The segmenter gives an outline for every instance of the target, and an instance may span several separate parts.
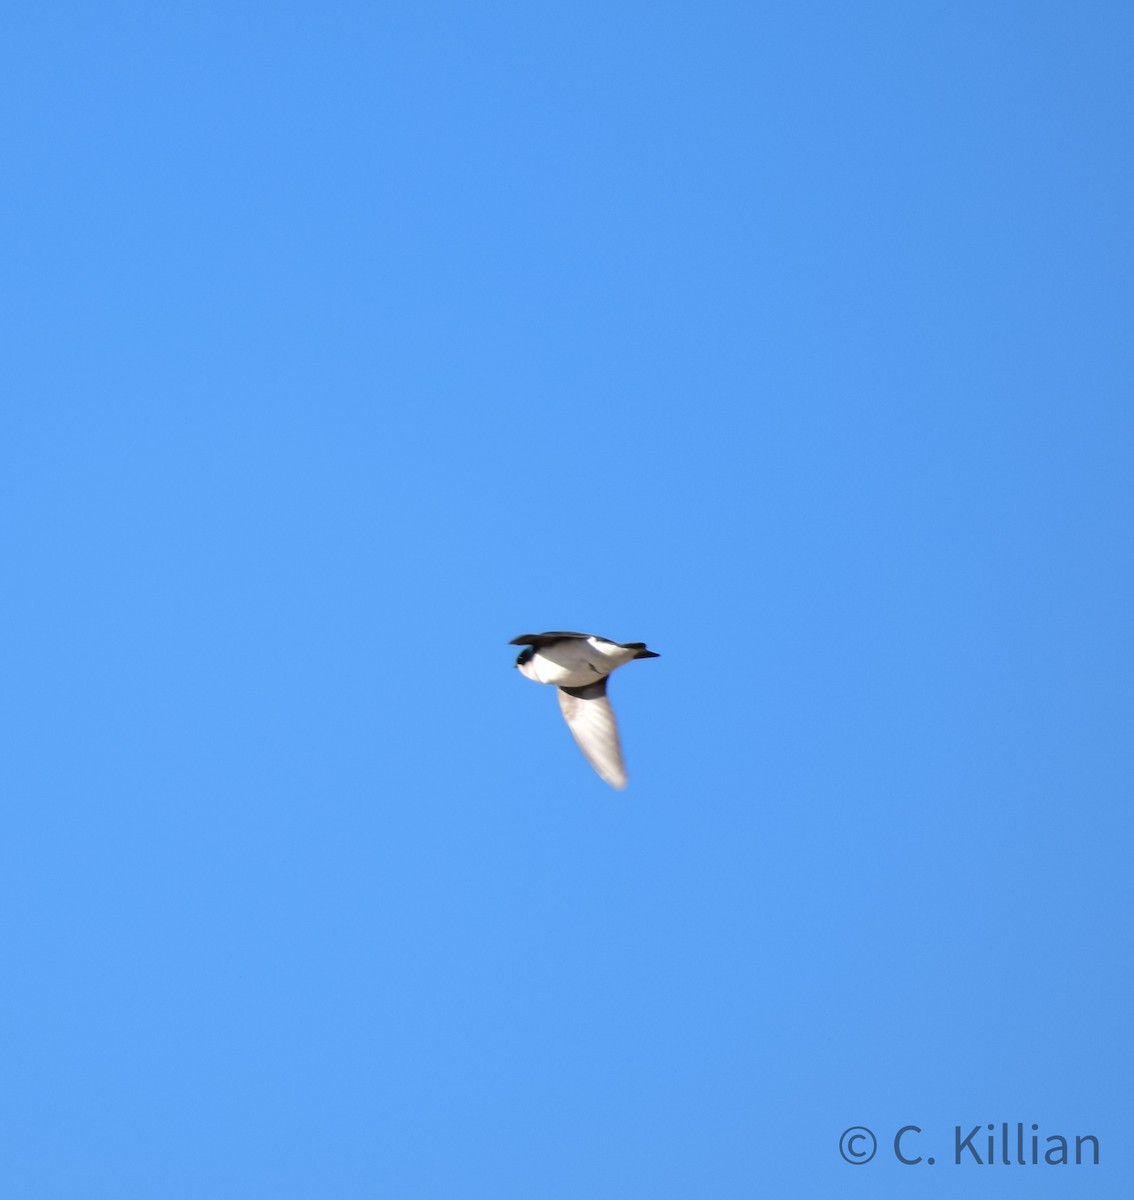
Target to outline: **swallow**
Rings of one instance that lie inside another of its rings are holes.
[[[607,695],[607,679],[614,670],[636,659],[660,657],[643,643],[619,643],[594,635],[574,632],[552,631],[538,634],[526,634],[512,639],[509,644],[523,646],[515,665],[525,677],[536,682],[557,686],[561,710],[576,743],[598,775],[611,786],[621,790],[626,786],[628,779],[623,760],[616,720]]]

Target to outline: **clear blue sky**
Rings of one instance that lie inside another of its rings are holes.
[[[46,3],[9,10],[0,47],[2,718],[0,1191],[12,1199],[671,1200],[830,1196],[1128,1197],[1134,1182],[1130,951],[1134,696],[1134,157],[1134,15],[1128,3],[246,4]],[[660,650],[612,681],[632,782],[622,795],[603,786],[573,747],[552,695],[512,670],[515,634],[581,628]],[[953,1126],[1015,1122],[1101,1139],[1100,1167],[952,1166]],[[837,1141],[854,1124],[878,1133],[876,1161],[848,1166]],[[909,1123],[936,1166],[897,1164],[889,1140]]]

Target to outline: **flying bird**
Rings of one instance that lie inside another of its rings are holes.
[[[617,643],[595,635],[574,632],[553,631],[537,634],[526,634],[512,639],[510,644],[524,646],[514,663],[524,676],[536,682],[557,686],[561,710],[576,743],[599,776],[613,788],[624,789],[628,779],[623,760],[615,717],[607,695],[607,679],[614,670],[635,659],[659,657],[643,643]]]

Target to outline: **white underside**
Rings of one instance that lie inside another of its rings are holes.
[[[584,639],[565,639],[537,650],[529,661],[519,665],[519,670],[528,678],[540,683],[572,687],[584,686],[595,682],[633,659],[636,652],[595,637]]]

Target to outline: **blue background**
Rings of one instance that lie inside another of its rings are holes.
[[[3,764],[0,1188],[10,1197],[662,1198],[842,1195],[1128,1196],[1131,1183],[1131,830],[1134,645],[1132,10],[1126,3],[456,4],[46,3],[9,10],[0,46],[2,262]],[[632,782],[622,795],[604,787],[572,745],[552,695],[513,672],[509,637],[546,628],[586,629],[660,650],[612,681]],[[1101,1139],[1100,1167],[952,1167],[953,1127],[1004,1121]],[[883,1147],[869,1166],[842,1162],[838,1135],[855,1123],[875,1128]],[[900,1167],[888,1140],[906,1123],[938,1166]]]

